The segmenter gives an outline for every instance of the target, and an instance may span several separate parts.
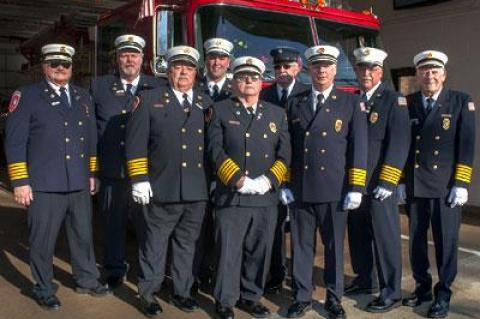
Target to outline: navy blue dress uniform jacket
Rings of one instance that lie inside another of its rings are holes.
[[[261,93],[260,98],[265,101],[279,106],[286,107],[286,105],[282,105],[278,96],[276,83],[273,83],[272,85],[262,90]],[[307,85],[302,83],[298,80],[296,80],[291,92],[288,96],[287,101],[297,95],[306,91],[311,87]]]
[[[125,151],[125,146],[126,124],[131,111],[133,97],[126,94],[119,76],[113,75],[106,75],[93,80],[90,89],[95,105],[98,133],[98,147],[99,175],[103,177],[112,178],[123,178],[127,177]],[[145,90],[149,90],[167,84],[160,79],[141,74],[137,89],[135,95]]]
[[[368,145],[367,186],[367,192],[372,192],[375,187],[380,185],[392,191],[398,184],[408,155],[410,144],[410,128],[409,115],[406,98],[389,89],[382,83],[377,89],[368,101],[364,103],[368,119]]]
[[[33,191],[46,192],[68,192],[89,189],[89,177],[94,176],[97,169],[95,111],[88,92],[79,87],[70,84],[69,89],[71,100],[71,108],[64,104],[47,81],[44,80],[38,83],[21,88],[12,95],[11,109],[6,122],[6,152],[9,175],[13,187],[30,185]]]
[[[175,203],[187,201],[201,201],[208,200],[207,178],[208,170],[205,148],[205,135],[206,123],[209,119],[211,111],[209,107],[212,102],[209,97],[194,90],[193,102],[190,112],[185,112],[169,85],[151,90],[142,92],[138,98],[139,102],[132,114],[127,126],[126,151],[128,172],[132,183],[147,181],[151,184],[154,200],[161,203]]]
[[[433,108],[427,116],[420,91],[407,97],[411,123],[412,141],[405,171],[405,182],[407,186],[407,196],[412,197],[439,198],[446,196],[452,186],[466,187],[470,186],[474,156],[475,134],[475,107],[470,96],[464,93],[443,88]]]
[[[289,127],[292,143],[292,160],[290,176],[290,185],[296,200],[309,203],[319,203],[339,201],[343,193],[350,191],[364,192],[366,184],[367,152],[367,122],[365,114],[361,108],[358,95],[341,91],[334,87],[324,104],[314,115],[312,107],[312,93],[311,89],[294,97],[288,103],[287,107]]]
[[[289,136],[285,111],[272,104],[260,100],[257,104],[256,114],[253,119],[239,100],[235,96],[213,104],[213,116],[208,131],[208,154],[213,164],[217,179],[215,195],[215,202],[217,207],[228,206],[239,206],[264,207],[278,205],[278,188],[284,181],[287,168],[290,163],[291,153]],[[238,193],[235,186],[242,176],[247,176],[251,178],[255,178],[263,174],[270,180],[273,189],[264,195],[245,195]]]
[[[220,88],[218,96],[214,98],[210,96],[210,92],[208,86],[208,81],[206,77],[202,77],[197,83],[198,89],[208,96],[215,102],[221,101],[230,97],[232,94],[231,80],[227,78],[224,83],[224,85]]]

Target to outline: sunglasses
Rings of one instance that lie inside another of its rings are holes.
[[[287,70],[291,68],[292,66],[293,65],[285,64],[276,64],[278,65],[274,65],[274,69],[277,70],[281,69],[282,68]]]
[[[52,60],[48,62],[48,63],[51,68],[59,68],[57,67],[61,66],[66,69],[69,69],[71,67],[72,63],[67,61],[57,60]]]
[[[246,82],[247,80],[247,79],[252,82],[256,82],[257,81],[261,78],[260,75],[254,74],[239,74],[241,75],[236,75],[235,74],[234,79],[240,82]]]

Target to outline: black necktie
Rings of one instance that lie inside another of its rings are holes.
[[[280,100],[280,105],[283,107],[285,107],[287,102],[287,93],[288,93],[286,89],[282,89],[282,92]]]
[[[213,92],[212,97],[215,101],[218,98],[219,94],[219,88],[217,84],[216,83],[213,87]]]
[[[320,93],[320,94],[317,95],[317,99],[316,110],[315,108],[314,113],[318,113],[321,108],[324,104],[324,95]]]
[[[127,84],[126,87],[126,92],[127,96],[131,96],[129,97],[133,96],[132,89],[133,85],[131,84]]]
[[[361,96],[361,97],[360,101],[362,102],[366,102],[364,103],[368,102],[367,94],[364,92]]]
[[[185,93],[183,95],[183,101],[182,106],[184,110],[185,113],[190,113],[191,109],[191,105],[189,101],[188,100],[188,95],[189,94]]]
[[[426,113],[427,114],[429,114],[432,109],[433,109],[434,99],[430,97],[428,99],[427,97]]]
[[[60,87],[60,97],[61,101],[68,110],[71,106],[67,95],[66,88],[64,87]]]
[[[252,120],[253,120],[253,119],[255,116],[255,114],[253,106],[250,106],[246,107],[247,110],[250,115]]]

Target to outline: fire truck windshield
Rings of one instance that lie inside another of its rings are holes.
[[[260,10],[251,8],[221,5],[223,6],[208,5],[198,9],[196,16],[196,42],[201,43],[210,37],[225,37],[234,43],[233,53],[235,57],[249,55],[259,57],[266,65],[267,69],[265,73],[266,80],[273,79],[274,75],[271,56],[269,54],[270,50],[278,46],[286,46],[296,48],[302,54],[309,47],[314,45],[314,37],[308,16],[296,15],[279,12]],[[337,46],[341,52],[338,63],[336,81],[338,85],[351,86],[357,86],[352,64],[353,50],[360,46],[377,46],[378,31],[347,24],[337,23],[325,20],[315,19],[319,44],[326,43]],[[303,71],[299,76],[302,82],[311,83],[305,65]]]

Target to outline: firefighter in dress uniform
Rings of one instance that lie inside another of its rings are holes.
[[[95,259],[92,232],[92,218],[91,195],[97,193],[97,182],[95,176],[97,170],[95,112],[88,92],[70,83],[72,72],[72,57],[75,52],[73,47],[62,44],[49,44],[42,47],[42,68],[44,79],[38,83],[23,87],[14,92],[9,107],[9,113],[6,123],[6,152],[9,176],[13,187],[15,200],[28,208],[29,244],[29,260],[34,281],[33,294],[39,305],[48,310],[54,310],[60,308],[60,302],[55,294],[58,288],[53,282],[53,258],[56,240],[63,223],[65,227],[71,256],[72,270],[76,292],[100,296],[108,295],[109,289],[98,282],[99,275]]]
[[[307,90],[309,86],[302,83],[296,78],[302,67],[302,61],[299,53],[296,49],[287,47],[278,47],[269,51],[273,59],[273,66],[275,74],[275,82],[267,88],[262,90],[260,98],[267,102],[277,105],[283,109],[286,108],[287,101],[294,96]],[[284,280],[288,269],[286,259],[285,234],[287,226],[288,206],[290,198],[281,197],[281,203],[278,207],[278,217],[273,246],[272,251],[272,259],[268,278],[265,289],[266,293],[274,294],[280,292]],[[282,191],[281,195],[291,195]]]
[[[353,269],[357,276],[345,289],[345,294],[372,293],[377,281],[377,276],[374,265],[377,265],[378,281],[380,288],[380,294],[377,298],[367,305],[366,310],[372,312],[386,312],[401,305],[401,281],[402,275],[400,217],[396,198],[392,195],[398,184],[408,153],[410,142],[410,132],[409,117],[406,99],[387,87],[382,81],[383,71],[383,63],[388,54],[382,50],[366,47],[354,50],[355,62],[355,70],[361,91],[361,102],[366,111],[368,118],[368,151],[367,184],[366,194],[359,209],[349,212],[348,223],[348,238]]]
[[[461,222],[461,208],[468,200],[468,188],[471,181],[475,139],[475,106],[470,96],[462,92],[450,90],[444,86],[447,74],[445,68],[448,58],[443,52],[428,50],[417,54],[414,58],[417,79],[422,90],[407,97],[410,116],[412,139],[408,158],[405,169],[404,183],[397,189],[400,202],[406,201],[406,208],[409,219],[410,257],[411,267],[416,284],[415,291],[402,301],[405,306],[415,307],[426,301],[434,300],[428,312],[429,318],[442,318],[448,316],[450,299],[452,294],[451,287],[457,272],[457,256],[459,229]],[[439,281],[434,287],[432,296],[432,279],[428,257],[427,234],[430,223],[432,227]]]
[[[204,42],[206,76],[198,82],[199,89],[204,91],[215,102],[229,98],[231,94],[231,80],[227,78],[227,73],[231,60],[233,45],[230,41],[222,38],[212,38]],[[214,233],[214,211],[212,210],[213,202],[213,195],[216,184],[213,176],[209,176],[209,191],[211,200],[207,208],[207,212],[195,258],[195,275],[200,288],[205,291],[210,291],[213,287],[215,252],[212,248],[215,244]]]
[[[118,74],[106,75],[93,80],[90,89],[95,106],[98,134],[98,148],[99,176],[101,181],[100,192],[104,231],[104,268],[108,273],[107,282],[110,288],[115,288],[122,284],[125,278],[129,267],[126,261],[125,248],[127,222],[130,209],[138,209],[127,195],[132,191],[126,168],[125,149],[125,136],[127,120],[130,114],[134,96],[145,90],[149,90],[160,85],[159,80],[141,73],[145,43],[144,39],[136,35],[126,34],[116,38],[115,43]]]
[[[287,108],[292,146],[292,159],[289,188],[293,195],[294,200],[291,226],[293,249],[293,279],[294,303],[288,308],[287,317],[294,318],[302,316],[311,309],[313,288],[313,268],[315,253],[316,232],[319,227],[325,251],[325,263],[324,280],[327,290],[325,308],[331,318],[345,318],[346,314],[341,304],[343,292],[343,245],[347,221],[348,211],[359,207],[366,182],[367,150],[367,122],[357,95],[338,90],[334,84],[339,49],[329,45],[321,45],[306,49],[305,54],[312,79],[312,88],[289,101]]]
[[[206,74],[198,83],[200,89],[204,90],[205,94],[209,95],[214,102],[220,101],[224,99],[229,98],[232,93],[232,85],[231,81],[227,76],[227,72],[230,66],[232,56],[233,44],[228,40],[221,38],[211,38],[204,42],[205,58],[205,66]]]
[[[214,104],[214,114],[208,130],[208,153],[216,172],[217,186],[215,190],[216,220],[215,226],[218,262],[214,297],[216,301],[216,317],[221,319],[234,318],[232,307],[236,305],[254,317],[267,318],[271,312],[259,301],[262,296],[271,256],[271,250],[277,217],[278,189],[284,180],[290,160],[290,146],[285,112],[279,108],[259,99],[265,65],[257,57],[239,57],[232,63],[233,77],[233,97]]]
[[[169,301],[181,310],[187,312],[192,312],[198,309],[198,302],[190,296],[190,291],[194,282],[193,261],[196,247],[200,234],[208,199],[206,159],[204,146],[206,121],[209,116],[210,98],[193,89],[197,71],[199,54],[196,49],[186,46],[176,46],[167,51],[168,74],[169,85],[143,92],[133,102],[134,108],[127,127],[126,151],[128,172],[132,183],[133,200],[143,206],[138,218],[137,233],[139,244],[139,260],[140,266],[139,281],[140,309],[148,316],[153,317],[163,311],[160,305],[153,296],[160,288],[164,278],[167,251],[170,244],[172,257],[171,268],[173,291]]]

